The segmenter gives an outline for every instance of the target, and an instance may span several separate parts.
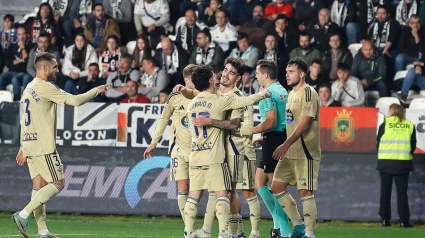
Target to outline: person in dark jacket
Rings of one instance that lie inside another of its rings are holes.
[[[288,54],[294,49],[298,47],[299,41],[298,36],[299,38],[299,36],[297,32],[294,28],[292,24],[289,24],[289,18],[282,14],[279,14],[274,21],[274,28],[271,29],[268,34],[272,34],[275,35],[280,51],[284,52]]]
[[[364,40],[362,44],[362,48],[359,52],[354,58],[351,70],[351,75],[359,79],[362,84],[364,89],[373,90],[377,90],[380,97],[384,97],[388,96],[389,92],[385,81],[387,74],[387,69],[384,57],[373,47],[373,43],[370,41]]]
[[[172,42],[167,36],[161,40],[161,48],[157,49],[155,53],[155,60],[159,67],[164,70],[168,75],[170,82],[171,83],[167,86],[171,88],[178,84],[184,84],[183,71],[184,67],[188,64],[188,56],[184,50],[172,43]]]
[[[395,59],[395,66],[396,72],[404,70],[406,65],[411,64],[415,61],[419,60],[420,56],[423,51],[423,46],[422,46],[425,41],[425,32],[421,26],[421,18],[417,15],[412,15],[409,20],[409,27],[403,29],[401,35],[400,40],[398,46],[398,53],[399,53]]]
[[[288,53],[287,53],[279,48],[279,44],[276,39],[276,35],[268,35],[265,40],[266,51],[265,52],[262,58],[266,60],[270,60],[274,62],[278,67],[278,72],[277,79],[280,84],[286,89],[288,90],[288,87],[286,79],[286,73],[285,69],[287,64],[289,60]]]
[[[308,27],[306,31],[311,35],[312,39],[312,46],[319,50],[322,53],[329,49],[329,40],[330,36],[339,33],[340,29],[338,25],[334,23],[330,20],[330,13],[329,9],[324,8],[326,9],[321,9],[319,13],[318,20]]]
[[[250,21],[245,23],[241,28],[240,26],[239,32],[243,32],[246,33],[251,41],[251,44],[255,47],[259,49],[263,52],[265,51],[264,42],[265,37],[267,33],[271,30],[273,26],[273,22],[269,20],[264,18],[264,8],[260,5],[256,5],[253,11],[253,20]]]
[[[177,35],[175,40],[175,44],[180,48],[184,49],[187,53],[189,55],[191,51],[195,46],[196,48],[196,37],[198,33],[202,30],[196,23],[197,23],[197,19],[195,11],[191,9],[188,9],[185,13],[185,17],[186,23],[181,25],[177,30]]]
[[[305,78],[305,82],[315,89],[317,93],[318,92],[319,86],[323,84],[329,84],[329,78],[321,73],[321,69],[322,61],[318,59],[313,59],[310,65],[309,66],[309,70]]]
[[[377,170],[379,171],[381,182],[381,190],[379,214],[382,220],[382,226],[391,226],[391,196],[393,179],[395,181],[397,196],[397,209],[400,219],[400,226],[407,228],[412,227],[410,220],[410,214],[408,198],[407,194],[409,173],[413,170],[413,154],[416,148],[416,130],[414,124],[405,118],[404,109],[401,105],[393,104],[389,108],[389,116],[379,127],[377,138],[378,158]]]
[[[360,42],[359,41],[359,29],[358,18],[357,14],[358,10],[357,2],[356,0],[352,0],[348,3],[344,0],[335,0],[330,8],[331,12],[331,18],[332,22],[336,23],[346,34],[347,40],[348,45]]]
[[[310,24],[315,20],[318,15],[321,6],[317,4],[317,0],[298,0],[296,4],[295,15],[294,20],[296,27],[300,32],[305,31]]]
[[[369,26],[373,23],[376,22],[376,11],[379,4],[382,4],[386,6],[392,6],[393,0],[355,0],[358,1],[356,6],[359,6],[360,10],[359,12],[360,40],[363,40],[367,39],[368,35]]]
[[[25,26],[20,26],[17,30],[18,39],[17,43],[11,44],[9,48],[5,51],[5,55],[6,65],[10,71],[4,73],[0,75],[0,90],[5,90],[5,88],[8,84],[12,83],[13,87],[14,100],[19,100],[21,96],[21,86],[23,85],[24,89],[28,83],[32,80],[32,77],[28,74],[26,69],[28,64],[29,54],[34,45],[28,41]]]
[[[336,33],[330,36],[329,44],[331,48],[323,53],[322,62],[322,73],[327,77],[328,77],[331,82],[337,79],[337,65],[341,63],[352,66],[353,58],[351,53],[348,49],[341,47],[341,39],[340,35]]]

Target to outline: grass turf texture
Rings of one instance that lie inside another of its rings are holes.
[[[169,238],[173,237],[178,238],[183,238],[183,224],[181,220],[177,218],[165,218],[161,217],[149,218],[138,216],[110,216],[70,215],[59,215],[47,214],[48,221],[47,222],[49,229],[59,237],[118,237]],[[389,228],[382,228],[379,223],[325,222],[327,223],[318,223],[318,227],[316,231],[316,237],[321,238],[392,238],[406,237],[413,238],[421,238],[425,237],[425,225],[417,225],[413,228],[409,229],[401,228],[396,224]],[[0,213],[0,237],[21,237],[11,219],[11,213]],[[269,238],[269,231],[272,226],[272,220],[262,220],[260,228],[262,238]],[[30,225],[28,233],[31,237],[36,237],[37,229],[33,216],[30,216]],[[250,225],[249,220],[244,220],[244,227],[245,233],[248,237],[250,230]],[[215,221],[213,228],[213,237],[217,237],[217,221]],[[198,218],[195,228],[200,228],[202,225],[202,218]]]

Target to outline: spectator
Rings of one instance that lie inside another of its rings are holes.
[[[308,74],[307,74],[305,79],[306,83],[313,87],[317,92],[319,87],[319,86],[323,84],[328,84],[329,82],[329,80],[321,73],[321,69],[322,61],[317,59],[314,59],[309,67],[309,69]]]
[[[353,76],[359,79],[364,89],[373,90],[378,90],[380,97],[384,97],[388,95],[387,85],[385,84],[386,74],[386,65],[384,57],[373,47],[373,42],[364,40],[366,41],[363,41],[361,50],[354,58],[351,70],[352,76]]]
[[[375,23],[376,21],[376,13],[379,5],[382,4],[388,6],[392,6],[393,0],[372,0],[368,1],[358,0],[358,2],[360,10],[359,18],[360,26],[360,39],[362,40],[367,39],[368,35],[369,26]]]
[[[263,59],[272,61],[277,65],[279,70],[278,71],[277,79],[278,81],[283,87],[287,88],[286,73],[285,69],[287,64],[289,60],[288,54],[287,54],[279,48],[279,45],[274,35],[268,35],[265,40],[266,51],[263,57]]]
[[[81,94],[86,92],[96,87],[106,84],[106,79],[99,77],[100,72],[99,65],[96,63],[91,63],[88,68],[87,80],[80,80],[79,83],[79,89],[78,89]],[[90,101],[92,102],[108,102],[107,97],[104,95],[100,94]]]
[[[13,28],[14,20],[14,16],[10,15],[11,14],[6,14],[3,19],[3,23],[4,27],[3,31],[0,31],[0,37],[1,35],[0,42],[1,46],[3,50],[4,51],[8,49],[10,45],[17,42],[17,38],[16,29]]]
[[[137,36],[136,42],[136,46],[132,54],[133,58],[132,67],[134,69],[138,69],[141,65],[141,61],[145,58],[150,58],[155,55],[155,53],[150,46],[148,36],[144,34]]]
[[[106,92],[106,96],[110,101],[115,102],[121,101],[122,97],[127,93],[127,88],[126,83],[130,80],[136,81],[137,83],[140,77],[139,71],[135,70],[131,68],[132,58],[130,54],[122,54],[119,62],[119,66],[118,70],[110,74],[107,79],[107,84],[112,84],[112,87]]]
[[[275,35],[278,45],[279,49],[287,54],[289,54],[292,50],[298,46],[298,34],[294,28],[288,23],[289,19],[284,15],[278,15],[274,22],[276,27],[272,29],[269,34],[271,34]]]
[[[48,1],[51,5],[53,12],[54,18],[57,25],[57,26],[62,28],[61,30],[66,39],[72,39],[74,31],[74,24],[73,20],[78,17],[79,5],[79,0],[69,0],[65,1],[61,0],[52,0]]]
[[[322,60],[322,72],[331,82],[337,79],[337,65],[341,63],[348,65],[352,65],[353,59],[351,52],[346,48],[341,48],[341,38],[339,34],[330,35],[329,46],[330,44],[330,49],[324,52]]]
[[[256,78],[252,76],[253,70],[254,69],[248,66],[247,65],[245,72],[242,76],[242,79],[240,84],[238,88],[239,88],[239,90],[243,92],[245,96],[249,96],[253,94],[258,93],[260,89],[260,86],[258,80],[256,80]]]
[[[224,59],[224,55],[221,47],[211,42],[211,36],[208,30],[205,29],[197,34],[197,43],[198,45],[196,49],[192,51],[191,55],[189,59],[189,64],[194,64],[198,65],[202,64],[206,64],[210,66],[217,71],[219,71],[223,64]]]
[[[409,70],[405,78],[404,77],[401,93],[393,93],[393,96],[399,98],[402,103],[407,104],[407,96],[409,91],[413,85],[417,85],[421,90],[425,90],[425,66],[424,68],[425,57],[423,54],[420,60],[421,61],[416,61],[413,63],[414,67],[410,69]]]
[[[216,13],[221,9],[223,1],[221,0],[210,0],[210,2],[209,7],[206,8],[204,14],[203,22],[206,23],[208,27],[212,27],[216,25]]]
[[[296,4],[295,16],[294,18],[295,24],[297,28],[300,32],[305,31],[319,13],[320,6],[317,4],[317,0],[298,0]]]
[[[70,94],[77,95],[81,93],[76,86],[80,84],[80,81],[87,81],[87,77],[89,72],[89,64],[98,62],[97,54],[95,50],[87,41],[83,33],[78,33],[75,38],[74,45],[69,46],[65,51],[65,55],[62,69],[62,73],[68,80],[66,81],[64,90]]]
[[[118,37],[114,35],[110,35],[107,39],[106,49],[103,52],[99,58],[99,63],[101,76],[102,78],[106,78],[112,73],[116,71],[117,71],[120,58],[121,54],[122,54],[118,41]]]
[[[164,34],[167,28],[169,28],[170,14],[168,2],[167,0],[137,0],[134,9],[134,22],[138,35],[146,34],[150,37],[151,47],[155,49],[161,39],[161,34]]]
[[[159,103],[161,104],[165,104],[166,101],[169,95],[171,94],[171,90],[168,88],[166,88],[164,89],[159,92]]]
[[[396,72],[404,70],[405,66],[419,60],[421,52],[424,52],[423,44],[425,41],[425,32],[421,26],[421,18],[417,15],[412,15],[409,20],[409,26],[403,29],[401,35],[400,40],[398,46],[398,53],[399,53],[395,59],[395,66]]]
[[[184,67],[188,64],[188,57],[186,53],[181,49],[173,44],[169,38],[166,37],[161,40],[161,48],[157,49],[155,56],[156,62],[161,69],[165,71],[168,76],[169,81],[170,85],[167,86],[173,87],[174,85],[184,83],[183,78],[183,71]]]
[[[321,59],[320,52],[309,44],[311,39],[310,35],[306,32],[302,32],[300,33],[299,42],[299,47],[292,50],[290,54],[290,59],[297,58],[302,58],[307,65],[311,65],[313,59]]]
[[[294,10],[291,4],[289,3],[285,3],[285,0],[277,0],[273,3],[271,3],[266,6],[265,11],[265,18],[274,21],[279,14],[285,15],[288,18],[293,18],[294,14]]]
[[[33,43],[37,43],[38,39],[41,34],[46,34],[49,36],[50,44],[52,45],[56,45],[62,37],[61,27],[57,27],[54,17],[52,7],[46,2],[40,5],[39,10],[36,17],[30,17],[26,22],[27,27],[27,31],[29,34],[29,40]]]
[[[420,5],[419,5],[417,0],[401,0],[398,4],[396,8],[396,11],[395,18],[402,27],[408,27],[409,20],[411,16],[418,14],[419,14],[420,8],[419,10]]]
[[[144,73],[141,77],[141,85],[138,92],[143,94],[150,99],[152,103],[159,103],[159,92],[164,89],[169,85],[169,80],[166,71],[156,66],[153,58],[144,58],[142,64],[142,68],[143,66]]]
[[[19,100],[21,96],[21,86],[23,85],[24,89],[28,83],[32,80],[31,76],[27,74],[27,69],[28,59],[29,53],[34,46],[30,41],[29,43],[25,27],[21,26],[16,29],[17,35],[17,43],[11,44],[9,48],[4,52],[5,54],[6,65],[10,71],[4,73],[0,75],[0,90],[5,90],[5,88],[8,84],[12,83],[13,87],[14,100]]]
[[[119,42],[120,34],[120,30],[116,21],[109,16],[104,14],[104,8],[102,4],[98,3],[93,5],[93,16],[90,17],[86,25],[84,30],[84,34],[88,42],[95,48],[97,53],[99,54],[105,50],[110,35],[115,35],[117,39],[117,43]]]
[[[134,27],[132,23],[133,11],[133,6],[131,0],[103,0],[103,3],[105,14],[111,16],[117,23],[120,29],[126,29],[121,32],[121,41],[122,45],[126,45],[131,39],[134,39],[136,33],[135,32]]]
[[[260,6],[263,1],[259,0],[237,0],[236,4],[235,5],[237,6],[235,10],[234,8],[233,11],[226,11],[232,13],[230,16],[230,20],[231,24],[235,25],[238,30],[243,24],[252,20],[253,20],[253,15],[254,9],[256,6]]]
[[[339,33],[339,29],[338,25],[330,21],[330,13],[329,9],[320,9],[318,20],[308,27],[306,31],[311,35],[312,39],[311,38],[312,44],[312,45],[322,53],[329,49],[329,41],[330,35],[331,35]]]
[[[201,28],[196,24],[197,22],[197,18],[194,10],[190,9],[188,9],[185,14],[185,17],[186,23],[181,25],[177,30],[177,34],[175,42],[178,47],[185,50],[187,54],[191,54],[190,53],[196,46],[196,38],[197,34],[201,31]]]
[[[238,47],[234,48],[230,53],[230,57],[239,58],[243,60],[244,60],[246,65],[252,68],[255,68],[258,60],[259,60],[261,56],[261,51],[256,48],[250,44],[248,36],[246,33],[240,33],[237,39],[237,43]]]
[[[31,77],[30,81],[36,76],[36,72],[35,68],[34,61],[36,54],[40,53],[44,53],[47,52],[55,55],[56,56],[56,60],[59,66],[59,70],[61,68],[60,63],[60,56],[59,51],[56,47],[52,45],[50,39],[50,35],[47,33],[42,33],[36,38],[38,39],[37,46],[30,51],[28,61],[27,68],[27,72]],[[24,82],[25,87],[29,82]]]
[[[319,106],[322,107],[341,107],[341,103],[340,103],[333,98],[331,93],[331,89],[328,84],[324,84],[319,86],[318,94],[319,96]]]
[[[389,18],[390,16],[389,12],[388,7],[383,5],[379,5],[376,14],[377,22],[372,25],[369,30],[368,39],[373,42],[374,46],[385,56],[391,57],[390,54],[394,52],[397,48],[398,38],[399,36],[400,26],[398,22],[394,20]]]
[[[235,27],[228,22],[227,12],[221,10],[216,13],[216,19],[217,25],[213,26],[215,27],[210,28],[211,38],[212,36],[212,42],[219,45],[223,51],[225,56],[230,54],[230,50],[237,46],[236,45],[236,44],[238,33]]]
[[[339,64],[337,74],[339,79],[333,82],[331,87],[332,91],[332,97],[341,103],[343,107],[359,107],[364,106],[365,101],[365,97],[364,92],[362,85],[358,79],[350,75],[350,70],[348,65],[344,64]]]
[[[332,5],[331,10],[331,21],[335,23],[346,32],[347,39],[348,41],[348,45],[353,44],[359,42],[359,26],[357,22],[357,6],[356,1],[353,0],[348,3],[344,0],[335,0]]]
[[[261,5],[257,5],[254,9],[253,14],[253,20],[250,21],[245,23],[239,30],[239,32],[243,32],[247,34],[250,40],[252,45],[263,52],[265,51],[264,42],[267,33],[271,30],[273,26],[273,22],[269,20],[264,18],[264,9]]]
[[[131,80],[130,80],[126,82],[126,90],[127,96],[121,100],[121,103],[150,103],[150,101],[145,95],[138,93],[138,82]]]
[[[88,22],[88,20],[93,11],[92,8],[93,4],[97,2],[99,0],[80,0],[77,17],[73,19],[74,27],[74,33],[83,32]]]

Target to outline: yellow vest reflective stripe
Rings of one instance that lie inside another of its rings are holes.
[[[413,160],[411,153],[410,155],[411,147],[411,141],[410,143],[411,136],[415,127],[411,122],[406,120],[399,122],[397,117],[392,116],[385,120],[385,131],[381,138],[378,151],[378,160]]]

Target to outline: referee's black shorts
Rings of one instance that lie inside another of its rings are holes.
[[[262,155],[261,159],[257,159],[257,168],[259,168],[264,169],[264,173],[273,173],[277,165],[278,161],[273,159],[272,156],[277,147],[285,142],[287,137],[286,132],[286,130],[282,131],[278,131],[268,132],[263,134],[262,151]]]

